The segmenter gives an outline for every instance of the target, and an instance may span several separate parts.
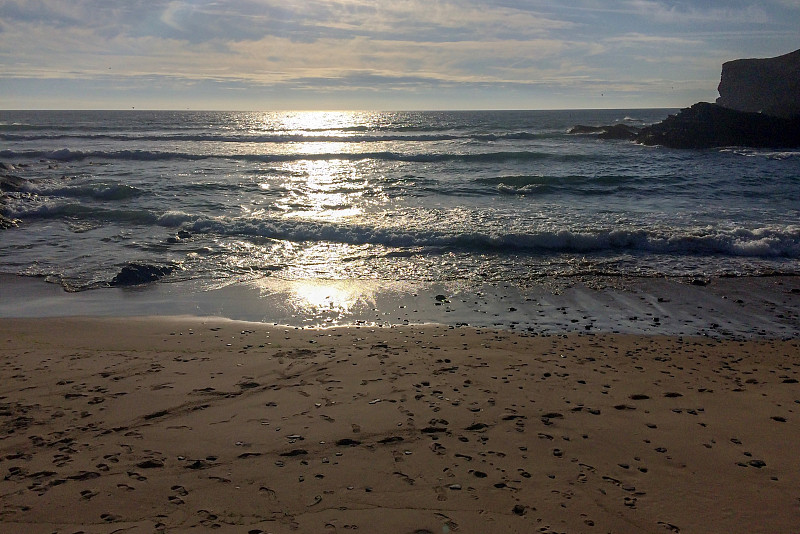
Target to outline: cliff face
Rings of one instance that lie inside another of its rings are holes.
[[[718,88],[720,96],[716,101],[720,106],[744,112],[756,112],[779,117],[790,117],[800,115],[800,50],[777,57],[765,59],[741,59],[723,63],[721,81]]]

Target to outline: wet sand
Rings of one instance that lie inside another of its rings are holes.
[[[0,527],[3,532],[47,533],[174,532],[395,532],[400,533],[507,532],[790,532],[800,524],[800,466],[796,459],[800,435],[800,342],[788,334],[783,341],[762,336],[736,340],[681,336],[576,333],[552,335],[507,329],[421,325],[413,326],[298,329],[214,318],[0,318]]]
[[[0,317],[97,316],[212,316],[245,321],[306,327],[361,325],[392,326],[436,323],[552,334],[588,332],[748,339],[753,337],[800,338],[800,276],[717,278],[707,280],[672,278],[598,277],[546,278],[526,288],[505,284],[487,284],[476,287],[457,283],[431,284],[376,280],[281,280],[270,276],[244,281],[225,281],[215,285],[204,282],[157,283],[127,288],[109,288],[73,293],[39,279],[0,275]]]

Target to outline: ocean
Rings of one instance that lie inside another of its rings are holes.
[[[800,273],[800,152],[744,149],[675,150],[567,133],[572,126],[618,124],[641,126],[660,121],[675,110],[359,112],[33,111],[0,111],[0,161],[13,166],[7,173],[26,179],[24,190],[8,194],[2,207],[6,215],[20,220],[20,227],[0,232],[0,273],[40,277],[75,292],[106,288],[127,264],[139,264],[167,268],[159,283],[189,281],[201,289],[257,280],[347,280],[461,284],[461,288],[501,283],[522,289],[554,277],[718,277]]]

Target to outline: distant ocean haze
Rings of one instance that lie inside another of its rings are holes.
[[[163,280],[191,279],[209,282],[270,276],[289,280],[314,278],[431,281],[506,282],[524,286],[544,276],[592,274],[653,276],[734,275],[800,272],[800,152],[738,149],[674,150],[566,133],[574,125],[626,124],[640,126],[662,120],[671,110],[573,111],[278,113],[202,112],[0,112],[0,160],[15,167],[10,173],[28,180],[23,192],[8,193],[3,210],[23,223],[0,234],[0,273],[44,276],[77,290],[107,286],[129,263],[170,268]]]

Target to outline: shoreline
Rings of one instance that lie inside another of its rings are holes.
[[[168,317],[44,318],[0,318],[0,364],[6,379],[0,387],[0,490],[4,502],[0,522],[10,532],[44,533],[177,532],[211,529],[221,532],[347,532],[376,529],[397,533],[482,532],[786,532],[800,523],[795,443],[800,439],[800,342],[758,338],[744,341],[679,336],[576,333],[555,335],[438,325],[312,329],[204,318]]]
[[[270,277],[213,284],[198,281],[160,282],[126,288],[104,288],[72,293],[39,278],[0,274],[0,317],[141,316],[180,316],[211,317],[293,327],[314,328],[366,325],[382,326],[436,324],[499,329],[543,334],[576,333],[597,333],[711,337],[724,339],[773,338],[800,338],[800,276],[721,277],[699,280],[676,278],[649,278],[596,276],[542,278],[541,283],[524,288],[509,284],[471,285],[459,282],[432,284],[377,280],[286,280]]]

